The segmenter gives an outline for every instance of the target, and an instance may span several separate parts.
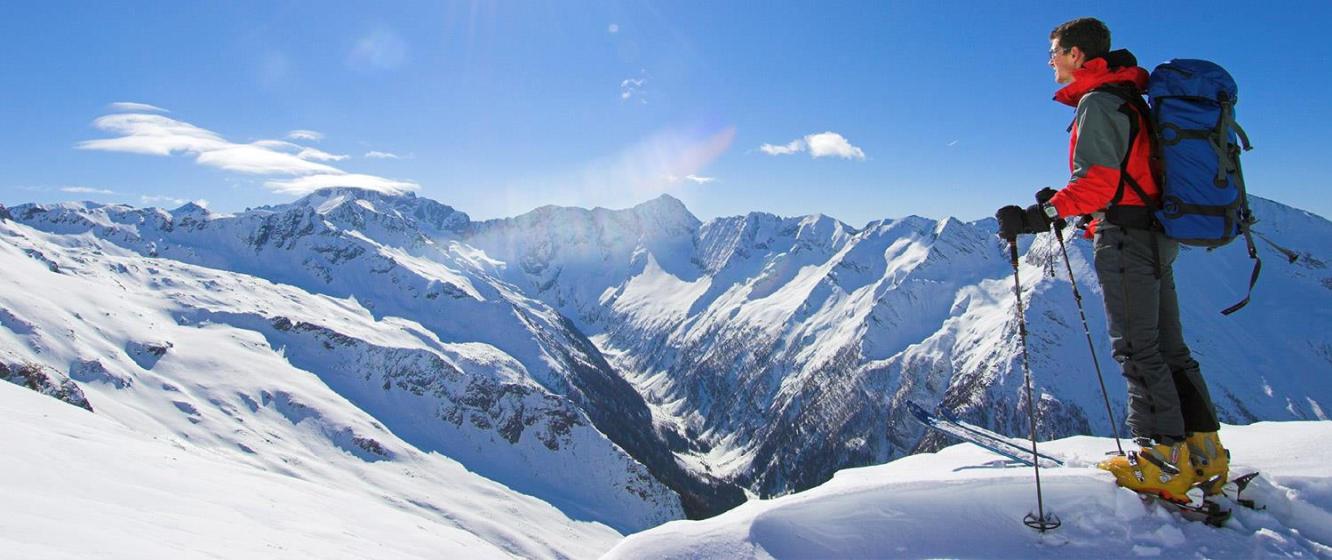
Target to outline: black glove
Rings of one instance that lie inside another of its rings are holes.
[[[1024,211],[1019,206],[1013,205],[1001,207],[996,213],[995,216],[999,223],[999,236],[1006,240],[1013,241],[1020,233],[1026,233],[1026,229]]]
[[[1035,198],[1038,204],[1045,205],[1059,192],[1052,188],[1047,187],[1042,189],[1035,194]],[[1061,217],[1057,217],[1053,219],[1053,225],[1058,229],[1062,230],[1067,226],[1067,222]]]
[[[1053,220],[1046,214],[1044,205],[1039,203],[1028,206],[1024,213],[1024,224],[1027,229],[1023,233],[1033,233],[1049,232]]]

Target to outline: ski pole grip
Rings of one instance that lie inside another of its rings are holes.
[[[1019,264],[1019,259],[1016,238],[1008,239],[1010,259],[1012,266],[1016,269]]]

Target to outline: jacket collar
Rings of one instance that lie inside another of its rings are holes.
[[[1146,70],[1136,65],[1136,59],[1126,50],[1118,50],[1101,57],[1089,60],[1080,68],[1073,71],[1074,81],[1057,92],[1053,100],[1075,107],[1085,94],[1105,84],[1120,82],[1132,83],[1139,90],[1144,90],[1147,84],[1148,74]],[[1112,67],[1110,61],[1122,63]]]

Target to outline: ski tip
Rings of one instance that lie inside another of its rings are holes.
[[[1260,474],[1257,470],[1237,477],[1232,478],[1231,481],[1241,485],[1246,485],[1250,482]]]

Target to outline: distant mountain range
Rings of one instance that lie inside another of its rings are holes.
[[[317,436],[366,461],[399,461],[404,447],[448,456],[482,476],[548,502],[567,515],[634,532],[681,516],[704,517],[739,504],[746,491],[768,496],[811,488],[842,468],[874,464],[941,444],[908,419],[903,401],[944,406],[973,421],[1010,434],[1026,434],[1011,267],[992,220],[967,222],[910,217],[853,227],[822,215],[788,218],[759,213],[702,222],[669,195],[623,210],[544,207],[510,219],[479,221],[429,198],[330,188],[290,203],[223,216],[191,204],[171,211],[89,203],[16,206],[0,216],[6,273],[81,279],[86,289],[72,296],[43,289],[38,278],[0,296],[0,362],[43,365],[54,384],[74,380],[94,410],[132,426],[257,450],[256,444],[207,419],[280,413],[294,426],[316,417]],[[1241,242],[1213,252],[1185,247],[1176,268],[1187,339],[1202,367],[1225,422],[1326,418],[1332,387],[1332,223],[1310,213],[1254,198],[1265,236],[1302,254],[1293,264],[1268,251],[1253,303],[1231,318],[1216,313],[1243,296],[1251,268]],[[1022,278],[1042,438],[1111,433],[1059,248],[1047,234],[1022,239]],[[1070,240],[1069,251],[1118,421],[1124,406],[1124,385],[1109,351],[1088,241]],[[117,312],[143,315],[132,329],[120,319],[86,317],[104,301],[115,301]],[[182,382],[156,373],[171,362],[172,375],[193,378],[192,399],[174,397]],[[266,384],[295,374],[319,389],[276,389]],[[242,379],[210,378],[207,370],[220,362],[222,371],[249,371]],[[231,342],[198,338],[223,331]],[[361,424],[327,420],[355,416]]]

